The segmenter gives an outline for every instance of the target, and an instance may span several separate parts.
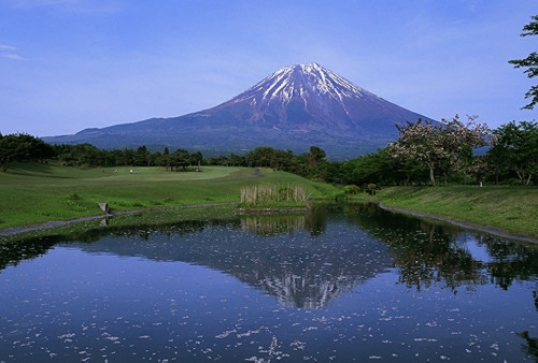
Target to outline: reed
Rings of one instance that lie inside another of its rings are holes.
[[[309,201],[309,196],[304,186],[296,184],[295,185],[261,184],[259,185],[255,185],[245,186],[240,189],[240,198],[241,204],[252,206],[264,205],[291,204],[297,205],[300,204],[305,204]]]

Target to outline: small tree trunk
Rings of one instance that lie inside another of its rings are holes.
[[[432,186],[436,186],[434,173],[434,169],[433,165],[430,164],[429,166],[429,170],[430,180]]]

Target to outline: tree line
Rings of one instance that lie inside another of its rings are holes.
[[[325,151],[316,146],[312,146],[308,152],[298,155],[289,150],[280,150],[267,146],[258,147],[244,155],[231,154],[227,156],[204,158],[200,151],[192,152],[182,149],[176,149],[171,152],[168,147],[164,147],[163,151],[151,151],[145,146],[140,146],[136,149],[129,148],[108,150],[100,149],[88,143],[74,145],[66,144],[55,145],[48,144],[39,138],[24,133],[18,134],[11,134],[3,136],[0,132],[0,167],[3,172],[7,171],[11,163],[32,161],[41,162],[56,162],[61,166],[83,167],[156,166],[164,167],[170,171],[184,171],[204,165],[259,167],[266,167],[289,172],[322,180],[327,179]]]
[[[485,124],[476,124],[473,117],[465,124],[457,116],[449,121],[445,120],[440,124],[419,121],[398,127],[400,133],[397,141],[391,143],[385,148],[344,163],[344,175],[352,177],[346,181],[358,185],[371,184],[384,185],[435,185],[451,183],[459,183],[466,184],[470,182],[482,185],[486,181],[496,184],[505,183],[531,185],[533,176],[538,172],[538,123],[523,121],[517,123],[513,121],[494,130],[489,130]]]
[[[166,147],[161,151],[150,151],[145,147],[104,150],[90,144],[66,145],[49,145],[39,138],[26,134],[0,135],[0,169],[5,172],[13,161],[30,161],[44,162],[50,160],[66,166],[106,167],[127,166],[159,166],[171,171],[188,171],[204,165],[237,166],[258,168],[265,167],[288,172],[301,176],[338,185],[356,186],[348,189],[355,192],[358,188],[369,189],[379,186],[400,185],[435,185],[451,183],[516,183],[524,185],[533,185],[533,178],[538,172],[538,123],[523,121],[517,123],[513,121],[492,131],[484,124],[476,123],[474,116],[464,123],[456,116],[450,120],[444,120],[440,123],[425,122],[421,120],[398,127],[399,137],[397,141],[389,143],[387,147],[351,160],[339,162],[327,160],[325,151],[317,146],[311,146],[309,150],[300,154],[295,154],[290,150],[281,150],[263,145],[242,155],[234,154],[204,158],[201,152],[192,152],[182,149],[171,151]]]

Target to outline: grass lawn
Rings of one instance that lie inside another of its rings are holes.
[[[253,169],[236,167],[203,167],[201,172],[170,172],[161,167],[136,167],[137,174],[130,174],[132,167],[116,168],[76,168],[57,166],[53,164],[21,163],[10,166],[7,173],[0,173],[0,229],[38,224],[56,220],[66,220],[95,215],[104,214],[97,206],[97,202],[108,202],[112,212],[188,205],[230,202],[240,202],[240,186],[265,183],[286,184],[303,184],[312,198],[322,198],[333,197],[340,191],[329,185],[313,182],[289,173],[267,170],[261,170],[262,177],[255,174]]]
[[[538,238],[538,188],[534,187],[512,186],[486,186],[482,188],[475,186],[441,186],[439,187],[397,187],[387,188],[377,193],[374,198],[381,200],[388,207],[393,207],[407,209],[469,222],[476,225],[497,227],[511,233],[525,233]]]

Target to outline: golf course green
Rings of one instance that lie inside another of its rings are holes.
[[[166,171],[164,167],[77,168],[37,163],[18,163],[11,166],[8,172],[0,175],[0,229],[34,225],[54,221],[70,220],[84,217],[104,215],[97,203],[107,203],[112,213],[124,211],[158,209],[195,205],[209,205],[234,202],[240,203],[240,188],[257,184],[303,185],[311,198],[333,198],[340,192],[336,187],[323,183],[319,183],[288,173],[265,169],[257,170],[252,168],[211,166],[202,167],[201,171],[174,172]]]

